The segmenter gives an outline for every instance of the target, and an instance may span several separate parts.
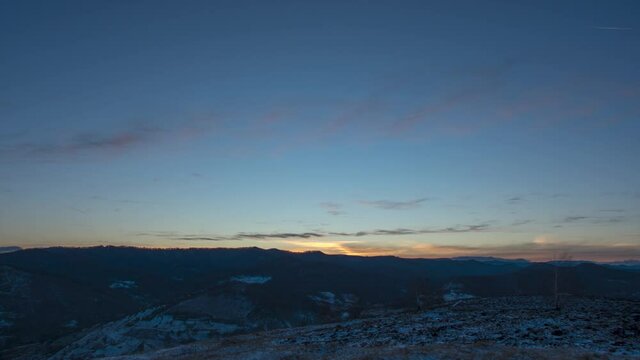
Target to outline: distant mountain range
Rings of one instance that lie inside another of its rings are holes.
[[[523,259],[508,259],[493,257],[479,256],[481,257],[475,256],[477,257],[471,256],[462,256],[458,257],[455,257],[451,260],[468,261],[472,261],[470,260],[488,263],[501,264],[505,264],[505,263],[524,266],[528,266],[530,263],[530,261]]]
[[[7,253],[21,250],[21,247],[15,246],[7,246],[3,247],[0,247],[0,254],[5,253]]]
[[[146,249],[127,247],[55,248],[23,250],[0,254],[0,349],[15,349],[3,354],[7,358],[35,359],[57,353],[60,359],[84,358],[68,346],[82,338],[93,339],[95,346],[112,351],[104,355],[124,354],[229,334],[347,320],[369,316],[377,311],[433,306],[443,302],[472,297],[489,297],[511,295],[552,295],[556,264],[494,258],[408,259],[387,256],[367,257],[328,255],[318,252],[296,253],[255,248],[225,249]],[[558,267],[560,292],[574,295],[634,299],[640,299],[640,274],[629,264],[610,264],[578,263],[574,266]]]

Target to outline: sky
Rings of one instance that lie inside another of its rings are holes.
[[[393,255],[406,257],[492,256],[546,260],[562,257],[602,261],[640,259],[640,7],[639,1],[110,1],[1,1],[0,13],[0,245],[20,247],[122,245],[153,247],[256,247],[357,255]]]

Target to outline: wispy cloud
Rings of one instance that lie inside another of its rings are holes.
[[[611,217],[593,217],[591,223],[596,224],[610,224],[619,223],[623,222],[627,220],[627,217],[623,216],[615,216]]]
[[[242,239],[258,239],[262,240],[269,239],[281,239],[298,238],[302,238],[306,239],[309,238],[322,237],[326,235],[318,233],[310,232],[304,232],[302,233],[239,233],[233,237],[239,240]]]
[[[409,131],[419,124],[434,116],[435,116],[482,96],[484,92],[479,88],[471,88],[467,89],[460,89],[444,96],[444,98],[429,105],[423,107],[396,121],[391,127],[391,133],[396,134],[400,134]]]
[[[496,116],[510,122],[517,122],[525,124],[538,131],[565,125],[574,122],[579,123],[582,128],[608,126],[637,118],[638,112],[638,93],[634,85],[627,85],[613,82],[597,77],[573,76],[554,83],[540,84],[529,88],[496,108]]]
[[[242,232],[231,235],[205,234],[183,234],[175,232],[145,232],[137,233],[136,236],[155,237],[176,240],[195,241],[199,240],[216,241],[262,240],[303,239],[337,237],[355,237],[378,236],[398,236],[428,234],[457,233],[464,233],[485,231],[490,229],[488,224],[474,224],[472,225],[461,225],[443,228],[407,229],[408,228],[385,229],[378,229],[365,231],[347,232],[316,231],[312,232],[278,232],[270,233],[248,232]]]
[[[508,72],[512,69],[516,62],[512,60],[505,60],[504,62],[490,66],[482,68],[472,74],[473,76],[469,77],[467,84],[456,88],[444,93],[441,98],[429,101],[422,107],[395,121],[389,129],[391,134],[397,135],[410,131],[420,124],[427,121],[434,123],[433,118],[482,98],[492,93],[503,86],[502,80]],[[463,129],[456,129],[467,132],[475,125],[466,124]]]
[[[599,211],[601,212],[616,213],[623,213],[627,211],[624,209],[603,209]]]
[[[5,146],[5,148],[0,154],[33,157],[52,157],[68,155],[76,155],[95,152],[121,152],[132,148],[149,141],[160,134],[161,130],[157,128],[138,128],[108,134],[92,133],[77,134],[67,139],[56,142],[27,142]]]
[[[195,236],[180,236],[172,237],[170,238],[174,240],[195,241],[224,241],[233,240],[231,239],[213,237],[201,236],[197,236],[193,235]]]
[[[346,214],[346,212],[342,210],[343,206],[342,204],[334,202],[324,202],[319,204],[321,208],[325,209],[328,214],[336,216],[342,215]]]
[[[192,139],[207,133],[217,123],[217,119],[209,117],[189,119],[166,127],[152,125],[138,124],[128,125],[121,129],[109,131],[105,130],[90,132],[79,132],[55,139],[42,139],[29,141],[16,138],[6,139],[0,145],[0,158],[54,159],[80,157],[88,155],[107,154],[123,154],[150,145],[155,145],[165,142],[170,143]]]
[[[589,217],[585,216],[568,216],[561,220],[563,221],[560,222],[567,223],[571,223],[583,220],[589,219]]]
[[[460,233],[477,232],[489,230],[489,224],[475,224],[473,225],[466,225],[442,228],[422,229],[409,229],[405,228],[387,229],[380,229],[369,231],[347,232],[331,232],[327,234],[333,236],[348,237],[379,236],[404,235],[434,234],[443,233]]]
[[[610,26],[595,26],[592,28],[599,30],[618,31],[630,31],[634,29],[630,27],[628,27]]]
[[[530,219],[525,219],[523,220],[517,220],[511,223],[511,226],[519,226],[531,223],[534,221]]]
[[[514,197],[510,197],[506,200],[508,204],[514,205],[522,202],[525,199],[521,196],[512,196]]]
[[[232,235],[199,234],[183,234],[175,232],[166,232],[147,232],[137,233],[136,236],[157,237],[174,240],[195,241],[229,241],[252,240],[288,239],[305,239],[326,236],[323,234],[310,232],[294,233],[247,233],[243,232]]]
[[[161,236],[172,240],[187,241],[230,241],[253,240],[263,240],[286,239],[307,239],[317,237],[322,237],[322,235],[311,233],[276,233],[262,234],[257,233],[253,234],[239,234],[231,236],[217,236],[195,235],[169,236]]]
[[[384,200],[376,200],[372,201],[366,200],[360,201],[361,204],[370,206],[381,209],[390,210],[399,210],[412,209],[420,207],[423,202],[429,200],[429,198],[420,198],[416,199],[404,201]]]
[[[608,217],[594,216],[567,216],[558,222],[567,224],[570,223],[583,222],[587,222],[593,224],[608,224],[619,223],[628,219],[624,216],[612,216]]]

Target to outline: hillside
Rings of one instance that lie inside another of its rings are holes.
[[[236,249],[145,249],[122,247],[96,247],[92,248],[58,248],[23,250],[0,255],[0,350],[5,358],[45,358],[58,353],[54,359],[86,358],[89,353],[97,355],[123,355],[153,351],[192,342],[263,331],[361,320],[396,311],[421,310],[450,305],[466,299],[514,296],[552,296],[556,268],[559,288],[564,298],[585,297],[640,300],[640,273],[591,263],[576,264],[571,266],[492,259],[405,259],[393,257],[363,257],[328,255],[319,252],[299,253],[254,248]],[[84,356],[74,357],[79,352],[85,351]]]
[[[113,360],[135,360],[256,359],[444,359],[613,359],[633,359],[640,356],[640,303],[636,302],[575,298],[565,302],[563,310],[557,313],[548,297],[508,297],[503,298],[464,300],[452,306],[445,306],[423,312],[402,313],[335,324],[278,330],[196,343],[146,354],[113,358]]]

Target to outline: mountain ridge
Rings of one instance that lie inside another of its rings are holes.
[[[263,329],[275,329],[365,318],[378,312],[396,309],[424,309],[441,304],[479,297],[530,295],[551,296],[553,292],[554,269],[558,270],[560,291],[575,296],[640,299],[640,273],[631,270],[591,263],[559,267],[551,263],[500,261],[493,259],[409,259],[390,256],[373,257],[325,254],[320,252],[295,253],[274,249],[245,248],[185,249],[155,249],[104,246],[81,248],[59,247],[21,250],[0,255],[0,350],[28,344],[49,344],[47,352],[59,350],[72,340],[57,340],[133,316],[124,322],[130,327],[117,330],[131,347],[121,351],[135,351],[140,345],[149,349],[178,342],[188,342],[235,333],[245,333]],[[139,336],[144,333],[163,338],[167,332],[174,334],[159,342],[147,343]],[[135,316],[159,307],[166,310],[153,311],[137,320]],[[96,317],[93,308],[100,307],[100,317]],[[148,324],[153,324],[155,330],[149,333]],[[38,298],[39,302],[24,300]],[[227,314],[239,314],[230,318]]]

